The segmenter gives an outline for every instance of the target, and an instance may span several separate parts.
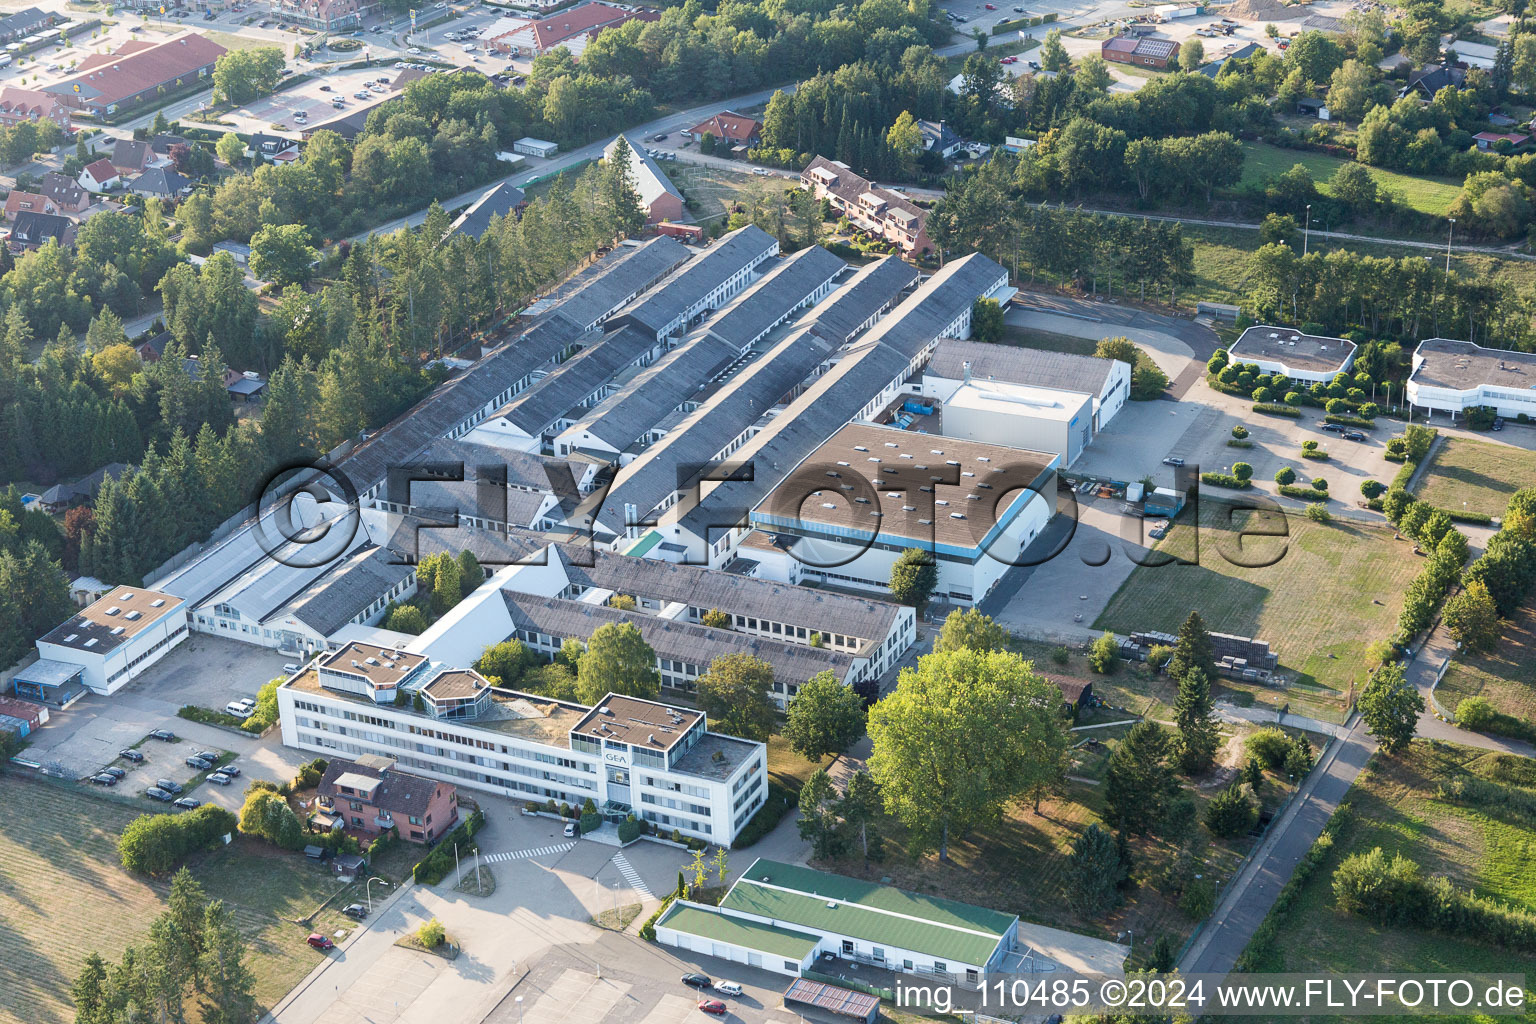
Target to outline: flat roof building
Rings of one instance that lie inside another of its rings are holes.
[[[36,645],[41,661],[76,666],[79,680],[63,679],[56,684],[67,688],[73,680],[102,696],[116,692],[188,637],[187,603],[174,595],[137,587],[116,587],[37,641]]]
[[[1469,408],[1483,406],[1492,408],[1502,417],[1515,418],[1523,414],[1529,418],[1536,418],[1536,354],[1509,350],[1486,348],[1471,342],[1440,338],[1422,340],[1414,353],[1406,390],[1409,403],[1418,408],[1451,413],[1452,418]]]
[[[1347,371],[1353,365],[1356,349],[1355,343],[1339,338],[1309,335],[1289,328],[1268,325],[1259,325],[1246,329],[1228,351],[1232,362],[1255,363],[1264,374],[1281,374],[1293,380],[1311,383],[1329,383],[1337,373]]]

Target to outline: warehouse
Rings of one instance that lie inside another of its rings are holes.
[[[821,955],[899,973],[912,973],[975,988],[986,971],[1004,969],[1018,945],[1018,919],[1011,914],[761,858],[743,873],[716,908],[678,900],[656,924],[657,942],[797,977]]]
[[[75,615],[36,642],[40,660],[31,667],[36,672],[73,665],[78,671],[78,679],[66,668],[63,673],[100,696],[115,693],[188,636],[187,603],[171,594],[132,587],[116,588]]]
[[[1105,429],[1124,405],[1130,391],[1132,367],[1123,361],[1009,345],[998,345],[959,339],[946,339],[941,341],[923,372],[921,393],[925,396],[941,398],[965,380],[996,381],[1091,395],[1093,399],[1093,433]]]

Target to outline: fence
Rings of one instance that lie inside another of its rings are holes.
[[[809,969],[802,969],[801,976],[807,979],[864,992],[878,997],[886,1001],[895,1002],[895,994],[893,990],[870,985],[861,981],[822,973]]]

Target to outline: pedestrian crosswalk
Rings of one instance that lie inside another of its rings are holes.
[[[654,896],[636,870],[621,852],[613,856],[612,863],[618,870],[628,885],[638,893],[646,900],[654,899]]]
[[[564,853],[575,847],[575,842],[569,842],[520,851],[506,851],[488,854],[482,854],[481,860],[485,863],[494,863],[517,860]]]

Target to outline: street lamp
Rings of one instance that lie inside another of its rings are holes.
[[[1456,218],[1452,215],[1449,219],[1448,239],[1447,248],[1445,270],[1446,275],[1449,276],[1449,268],[1453,235]]]
[[[368,902],[368,909],[371,916],[372,912],[371,891],[371,884],[376,881],[382,883],[387,887],[391,884],[385,879],[376,876],[369,878],[365,884],[365,892]]]
[[[519,1024],[523,1024],[523,1004],[524,998],[521,994],[515,997],[515,1003],[518,1010],[519,1020]]]
[[[1310,214],[1311,204],[1307,204],[1305,210],[1304,237],[1304,250],[1303,252],[1304,258],[1307,254],[1309,245],[1309,236]]]

